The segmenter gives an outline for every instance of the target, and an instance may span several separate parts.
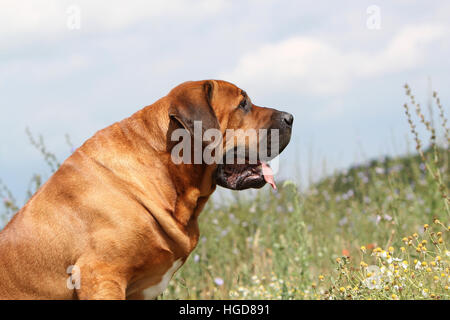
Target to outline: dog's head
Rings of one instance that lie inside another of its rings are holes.
[[[291,114],[271,108],[260,107],[253,104],[250,98],[245,91],[226,81],[213,80],[186,82],[173,89],[169,94],[171,100],[169,115],[172,120],[190,133],[194,145],[200,146],[202,164],[205,164],[204,156],[210,154],[214,159],[213,163],[206,161],[209,165],[216,165],[216,170],[214,175],[215,183],[223,187],[236,190],[262,187],[268,182],[274,186],[272,169],[266,163],[283,151],[290,141],[293,119]],[[196,157],[190,155],[190,160]],[[202,142],[194,141],[199,138]],[[191,150],[195,151],[195,146]]]

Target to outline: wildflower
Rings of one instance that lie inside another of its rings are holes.
[[[322,281],[324,280],[324,276],[323,275],[319,275],[319,280]]]
[[[345,291],[345,288],[344,287],[340,287],[339,291],[342,293],[346,292]]]
[[[361,246],[360,250],[364,253],[366,253],[366,247],[365,246]]]
[[[395,249],[393,248],[395,247],[390,246],[388,249],[389,252],[392,253],[393,253]]]
[[[224,284],[224,280],[222,278],[218,277],[214,279],[215,284],[219,286],[222,286]]]
[[[398,300],[399,299],[397,295],[396,294],[392,294],[391,296],[393,300]]]
[[[403,252],[405,252],[407,250],[403,247],[402,247],[399,249]]]
[[[421,265],[420,261],[414,260],[418,262],[415,263],[415,269],[418,270],[422,269],[422,263]]]
[[[427,230],[429,227],[429,225],[427,224],[424,225],[424,230]]]

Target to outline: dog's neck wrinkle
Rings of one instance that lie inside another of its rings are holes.
[[[206,201],[208,199],[215,189],[215,184],[212,183],[213,168],[208,167],[204,165],[189,165],[188,168],[182,168],[178,166],[188,166],[181,164],[176,167],[171,175],[173,185],[176,186],[177,198],[174,212],[174,216],[182,225],[187,226],[190,221],[196,220]],[[189,184],[183,184],[184,181],[189,181]],[[190,172],[188,176],[186,176],[186,172]]]

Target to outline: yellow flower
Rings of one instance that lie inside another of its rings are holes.
[[[413,236],[414,238],[418,238],[418,234],[416,233],[414,233]]]
[[[391,253],[393,253],[395,249],[391,246],[388,248],[388,251]]]
[[[427,230],[429,227],[429,225],[427,224],[424,225],[424,230]]]
[[[393,294],[391,295],[392,299],[397,300],[399,299],[397,295],[395,294]]]
[[[324,280],[324,276],[323,275],[319,275],[319,277],[318,277],[320,281],[323,281]]]
[[[443,242],[443,238],[442,237],[438,239],[438,241],[441,245]]]
[[[364,253],[366,252],[366,247],[365,246],[361,246],[360,250]]]
[[[402,247],[399,249],[403,252],[405,252],[407,250],[403,247]]]
[[[340,287],[339,291],[340,289],[340,292],[344,293],[345,292],[345,288],[344,287]]]

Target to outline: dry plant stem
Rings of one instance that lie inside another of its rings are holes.
[[[416,149],[420,156],[428,171],[436,182],[439,190],[444,201],[445,206],[447,214],[450,215],[450,205],[449,207],[450,198],[448,195],[447,189],[444,183],[443,184],[441,173],[439,169],[439,158],[436,143],[436,130],[431,125],[430,121],[427,121],[421,110],[420,104],[416,103],[414,96],[412,94],[408,84],[405,84],[406,95],[410,98],[411,102],[415,107],[417,116],[418,116],[421,122],[430,133],[430,143],[433,150],[433,162],[435,170],[431,167],[426,158],[422,149],[422,144],[417,131],[410,112],[409,107],[407,103],[404,104],[405,112],[410,127],[416,143]],[[443,116],[443,111],[440,110]],[[447,132],[446,126],[444,129]],[[445,125],[446,121],[442,123]]]

